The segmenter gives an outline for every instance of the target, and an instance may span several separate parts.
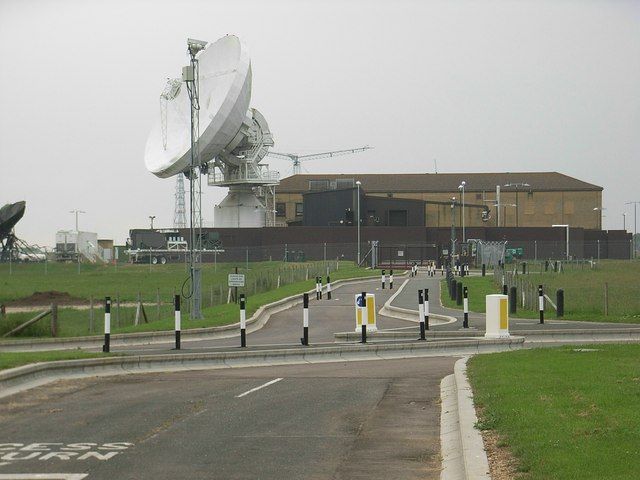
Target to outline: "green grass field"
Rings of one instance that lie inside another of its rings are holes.
[[[595,269],[583,268],[567,268],[564,273],[540,273],[538,266],[533,266],[530,274],[522,276],[533,285],[543,284],[546,293],[555,303],[555,291],[560,288],[564,289],[565,303],[565,320],[600,321],[626,323],[640,323],[640,297],[639,293],[640,277],[640,262],[620,261],[601,261]],[[461,282],[468,287],[470,311],[485,312],[485,295],[501,292],[500,279],[496,282],[492,273],[487,272],[487,277],[464,277]],[[459,308],[448,296],[445,281],[441,285],[441,298],[443,305],[452,308]],[[520,300],[516,317],[538,318],[538,311],[522,309]],[[608,316],[604,312],[605,298],[605,283],[608,283]],[[555,310],[547,303],[546,318],[555,318]]]
[[[112,333],[124,333],[146,331],[173,330],[172,291],[166,292],[171,281],[183,281],[183,271],[172,264],[164,276],[157,272],[149,272],[148,266],[132,265],[126,269],[120,268],[117,273],[113,267],[105,267],[108,271],[97,268],[95,273],[85,276],[63,270],[55,274],[66,289],[54,288],[59,291],[66,291],[74,296],[85,298],[107,285],[122,292],[126,288],[135,289],[136,281],[150,289],[162,284],[165,292],[161,297],[162,302],[159,308],[156,304],[145,306],[149,322],[134,326],[135,306],[112,306]],[[249,265],[253,267],[249,272],[247,288],[239,288],[239,292],[247,295],[247,316],[252,315],[260,306],[313,288],[315,275],[325,268],[321,261],[291,265],[278,262]],[[189,302],[184,300],[182,329],[217,326],[238,322],[238,305],[227,303],[227,275],[233,267],[219,267],[218,272],[211,271],[203,276],[203,320],[189,320],[188,311]],[[92,323],[90,310],[81,310],[70,308],[58,308],[58,336],[65,337],[82,336],[102,333],[104,319],[102,303],[96,303]],[[341,262],[337,271],[333,261],[332,281],[347,278],[380,275],[377,271],[354,267],[353,262]],[[35,316],[34,312],[9,313],[6,319],[0,322],[0,335]],[[26,296],[40,288],[54,290],[45,284],[30,291],[28,287],[28,274],[8,279],[3,278],[2,282],[13,282],[14,295]],[[50,321],[48,317],[18,334],[22,337],[50,337]],[[206,282],[219,282],[210,284],[215,294],[210,297]],[[281,274],[281,288],[276,288],[274,281]],[[135,297],[120,295],[121,301],[132,301]],[[156,294],[146,296],[145,300],[155,301]],[[305,280],[307,266],[309,270],[309,280]]]
[[[109,356],[113,356],[115,354],[97,353],[93,353],[81,351],[44,351],[40,352],[4,352],[0,354],[0,370],[12,368],[33,363],[61,360],[71,360],[89,358],[97,358]]]
[[[517,459],[524,478],[532,480],[543,479],[640,479],[640,411],[638,407],[640,396],[640,345],[598,345],[587,347],[598,350],[579,352],[577,347],[563,347],[551,349],[538,349],[474,356],[469,362],[468,374],[473,388],[475,402],[481,412],[478,426],[482,429],[491,429],[499,434],[501,445],[507,446]]]

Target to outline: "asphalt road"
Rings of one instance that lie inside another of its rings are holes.
[[[10,397],[0,403],[0,478],[7,479],[13,473],[84,474],[88,476],[46,478],[129,479],[428,479],[439,479],[439,382],[453,370],[454,357],[416,359],[270,367],[104,377],[59,382]]]
[[[334,344],[334,333],[355,330],[355,295],[365,291],[376,294],[376,310],[380,309],[385,302],[396,292],[404,279],[396,279],[393,290],[381,289],[380,279],[360,282],[356,285],[345,285],[332,292],[332,300],[327,300],[325,294],[322,300],[316,300],[314,295],[310,295],[309,312],[309,336],[311,345],[326,344]],[[249,348],[256,348],[291,346],[299,346],[302,335],[302,305],[300,304],[273,315],[263,328],[247,334],[247,344]],[[192,341],[183,336],[181,352],[202,351],[229,350],[229,347],[240,347],[240,334],[239,329],[235,337]],[[112,351],[124,351],[137,354],[154,353],[170,353],[173,345],[168,343],[142,346],[112,346]],[[406,321],[379,315],[377,317],[378,328],[385,329],[404,327],[412,324]],[[185,318],[183,327],[189,323]]]

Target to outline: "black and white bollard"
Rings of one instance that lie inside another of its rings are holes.
[[[111,305],[111,298],[106,296],[105,301],[105,306],[104,329],[104,335],[105,335],[103,348],[103,352],[107,353],[110,352],[110,327]]]
[[[429,331],[429,317],[430,313],[429,304],[429,289],[427,288],[425,289],[424,290],[424,311],[425,329]]]
[[[468,304],[468,287],[464,286],[463,289],[463,310],[464,314],[463,321],[463,328],[469,328],[468,321],[468,315],[469,311]]]
[[[367,335],[367,328],[366,324],[368,320],[367,301],[366,292],[362,292],[362,314],[361,337],[361,343],[366,343]]]
[[[240,294],[240,315],[241,343],[241,347],[246,347],[246,303],[244,294]]]
[[[385,271],[383,268],[381,275],[381,289],[385,289]]]
[[[393,271],[391,268],[389,278],[389,289],[392,290],[393,290]]]
[[[315,287],[316,293],[316,300],[318,300],[320,299],[319,284],[319,279],[316,275],[315,281],[316,283]]]
[[[539,300],[538,304],[539,308],[539,322],[540,324],[544,324],[544,298],[543,285],[539,285],[538,288],[538,294]]]
[[[323,294],[322,289],[323,291],[322,280],[322,276],[318,276],[318,286],[319,300],[322,300]]]
[[[303,296],[303,337],[301,340],[302,345],[307,346],[309,345],[309,334],[308,336],[309,318],[308,308],[309,302],[308,293],[304,293]]]
[[[486,266],[483,262],[482,267],[482,275],[483,277],[486,276]]]
[[[332,299],[331,284],[330,278],[331,277],[327,276],[327,299],[330,300]]]
[[[420,336],[420,340],[426,340],[425,333],[424,314],[423,293],[420,288],[418,291],[418,306],[419,318]]]
[[[174,326],[175,334],[175,349],[180,351],[181,345],[181,316],[180,295],[176,294],[174,298],[174,308],[175,328]]]

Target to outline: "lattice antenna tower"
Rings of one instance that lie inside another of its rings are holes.
[[[175,200],[174,217],[173,224],[174,228],[187,228],[186,217],[185,195],[184,178],[184,174],[178,174],[176,178],[175,196]]]

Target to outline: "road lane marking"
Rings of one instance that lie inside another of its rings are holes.
[[[266,387],[276,383],[282,380],[284,378],[277,378],[275,379],[270,381],[264,384],[249,390],[243,393],[236,396],[236,398],[240,398]]]

